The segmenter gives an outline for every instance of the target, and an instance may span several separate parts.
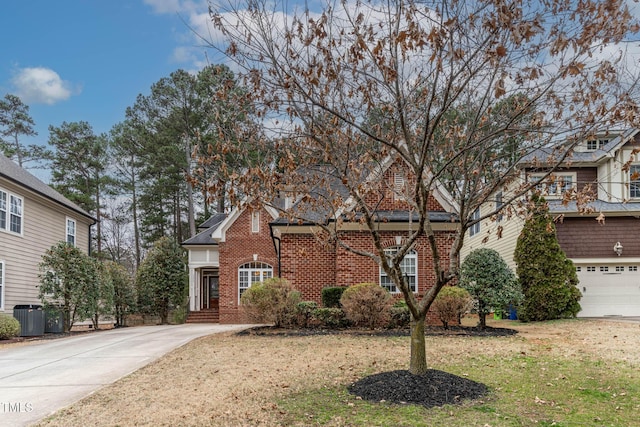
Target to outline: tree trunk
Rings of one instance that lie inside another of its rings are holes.
[[[424,315],[419,319],[414,319],[412,315],[410,326],[411,336],[411,351],[409,372],[415,375],[421,375],[426,373],[428,369],[427,367],[426,354],[425,329],[425,317]]]
[[[486,313],[484,312],[482,312],[478,314],[479,318],[478,328],[485,329],[486,327]]]

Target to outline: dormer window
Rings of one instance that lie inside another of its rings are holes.
[[[588,151],[594,151],[598,149],[602,149],[609,141],[609,139],[595,139],[591,140],[586,141],[586,147]]]

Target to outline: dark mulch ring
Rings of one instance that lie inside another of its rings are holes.
[[[378,329],[374,330],[357,328],[335,329],[311,328],[278,328],[271,326],[259,326],[238,332],[238,335],[281,336],[305,336],[341,334],[377,336],[409,336],[410,332],[408,328],[404,329]],[[446,329],[441,326],[430,325],[425,327],[425,335],[430,336],[466,336],[489,337],[498,337],[511,336],[517,334],[517,330],[506,328],[498,328],[490,327],[482,328],[467,326],[450,326]]]
[[[473,400],[484,396],[488,391],[487,387],[483,384],[445,372],[431,369],[425,375],[414,375],[406,370],[397,370],[368,376],[354,383],[348,387],[349,392],[365,400],[375,402],[387,402],[397,404],[415,404],[424,406],[428,408],[450,404],[459,404],[466,400]]]

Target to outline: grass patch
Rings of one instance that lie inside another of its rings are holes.
[[[637,415],[640,408],[640,379],[637,369],[624,362],[607,362],[585,358],[534,357],[519,355],[503,355],[498,357],[471,356],[463,363],[437,366],[433,369],[440,369],[479,381],[489,386],[491,393],[486,399],[457,406],[427,409],[414,405],[370,404],[349,394],[344,387],[313,389],[281,399],[277,405],[286,414],[282,424],[291,425],[408,426],[527,426],[531,425],[548,426],[626,426],[637,425]]]

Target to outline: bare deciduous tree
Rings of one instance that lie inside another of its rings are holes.
[[[622,0],[569,2],[561,1],[470,0],[329,2],[319,11],[289,9],[287,3],[250,0],[244,2],[209,5],[213,25],[211,46],[226,54],[237,70],[268,130],[246,145],[259,147],[276,142],[271,161],[227,178],[245,193],[268,203],[284,191],[297,200],[306,201],[317,214],[320,202],[333,221],[304,214],[304,210],[282,212],[297,219],[314,222],[325,238],[378,262],[402,293],[412,314],[411,373],[419,374],[427,371],[424,330],[425,315],[441,288],[458,276],[459,254],[467,229],[501,210],[474,217],[474,211],[515,175],[517,161],[537,148],[550,146],[562,137],[568,141],[540,161],[557,165],[572,151],[572,145],[601,128],[636,122],[635,79],[626,67],[625,47],[639,27]],[[367,196],[384,190],[381,180],[369,180],[363,186],[363,177],[373,175],[389,159],[401,159],[408,169],[410,186],[400,194],[417,220],[393,257],[386,256],[381,243],[378,216],[380,199]],[[411,292],[401,271],[401,262],[418,240],[426,237],[432,253],[434,279],[429,291],[420,297]],[[438,247],[429,214],[429,198],[441,184],[451,192],[459,221],[447,254]],[[340,239],[341,221],[360,221],[371,235],[371,251],[351,248]],[[303,173],[321,163],[326,179],[309,180]],[[504,201],[504,206],[519,198],[530,188],[525,184]],[[331,183],[338,181],[349,191],[347,196],[336,193]],[[354,216],[343,216],[346,200]]]

